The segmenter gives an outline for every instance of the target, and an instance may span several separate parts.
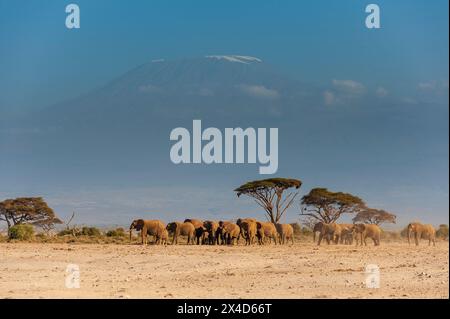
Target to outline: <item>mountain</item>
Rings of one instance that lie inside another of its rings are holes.
[[[367,169],[367,159],[402,162],[407,158],[415,158],[418,149],[434,151],[435,144],[428,143],[448,128],[445,119],[441,114],[448,111],[430,112],[420,105],[403,104],[391,98],[380,98],[370,94],[364,86],[353,81],[334,81],[330,88],[321,88],[285,76],[259,58],[239,55],[210,56],[177,60],[155,60],[135,68],[99,88],[75,99],[49,107],[17,119],[0,119],[1,176],[7,185],[18,185],[21,190],[24,186],[34,189],[50,185],[122,185],[123,187],[164,183],[168,185],[198,183],[209,185],[226,180],[240,181],[259,177],[256,165],[174,165],[169,159],[169,151],[173,143],[169,139],[170,130],[177,127],[191,128],[193,119],[200,119],[204,127],[214,126],[222,130],[226,127],[279,127],[279,174],[308,174],[330,178],[332,173],[337,176],[346,169],[363,171]],[[411,117],[412,108],[421,116]],[[329,98],[337,102],[332,105],[326,103]],[[432,130],[429,126],[430,120],[435,123]]]
[[[300,108],[308,111],[308,100],[314,99],[311,87],[278,73],[259,58],[244,56],[215,56],[170,61],[156,60],[131,70],[102,87],[77,98],[33,113],[17,120],[2,121],[3,132],[0,146],[4,149],[2,168],[9,177],[29,183],[42,183],[51,179],[84,183],[110,179],[115,175],[125,179],[133,178],[141,172],[159,175],[163,169],[169,169],[174,166],[169,160],[169,134],[172,129],[179,126],[190,128],[194,119],[201,119],[205,125],[219,127],[277,127],[287,120],[292,121],[292,114],[298,114]]]

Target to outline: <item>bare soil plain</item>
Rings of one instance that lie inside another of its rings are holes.
[[[398,242],[381,244],[378,248],[371,245],[364,247],[341,245],[322,245],[318,247],[311,242],[300,242],[293,245],[237,246],[201,246],[171,245],[163,246],[149,245],[145,247],[140,245],[43,243],[0,243],[0,298],[7,298],[449,298],[449,244],[445,241],[436,242],[436,247],[429,247],[425,240],[419,247]],[[365,267],[369,264],[377,264],[380,269],[380,289],[370,289],[366,287]],[[80,288],[65,288],[66,268],[68,264],[77,264],[80,270]]]

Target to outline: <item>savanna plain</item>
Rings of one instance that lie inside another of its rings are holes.
[[[319,247],[309,237],[287,245],[224,246],[220,245],[139,245],[136,241],[132,243],[74,243],[8,242],[0,243],[0,298],[449,298],[449,241],[439,240],[435,246],[428,246],[428,241],[422,241],[418,247],[403,241],[382,242],[380,246],[375,246],[371,243],[366,246],[323,244]],[[367,288],[365,268],[368,264],[376,264],[380,270],[380,288]],[[66,288],[67,267],[70,263],[79,266],[79,288]]]

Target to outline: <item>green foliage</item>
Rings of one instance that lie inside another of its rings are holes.
[[[94,227],[86,227],[86,226],[81,229],[80,235],[91,236],[98,237],[102,235],[100,230],[98,228]]]
[[[72,235],[73,235],[73,229],[66,228],[66,229],[59,231],[57,235],[59,236]]]
[[[234,190],[239,198],[243,194],[253,198],[259,206],[263,208],[269,220],[273,223],[278,223],[285,212],[291,205],[298,194],[298,192],[292,192],[283,197],[283,192],[290,188],[298,189],[302,184],[301,180],[284,178],[272,178],[268,179],[260,180],[245,183]]]
[[[275,188],[286,189],[293,187],[297,189],[302,185],[301,181],[296,179],[280,178],[272,178],[268,179],[260,180],[248,182],[235,189],[234,191],[237,192],[238,198],[242,194],[263,190],[267,190]]]
[[[127,236],[124,229],[122,228],[116,228],[118,229],[110,230],[106,233],[107,238],[108,237],[123,237]]]
[[[53,228],[54,224],[61,224],[62,222],[55,214],[53,210],[49,207],[42,197],[21,197],[13,199],[7,199],[1,202],[0,203],[0,219],[6,222],[10,226],[17,224],[21,224],[30,223],[42,228],[47,231]]]
[[[374,224],[379,225],[383,223],[396,223],[396,215],[393,214],[380,209],[377,209],[365,207],[359,212],[358,212],[356,216],[352,219],[353,223],[361,223]]]
[[[9,228],[9,239],[24,240],[29,240],[33,238],[34,234],[34,229],[32,225],[28,224],[18,224]]]
[[[325,188],[314,188],[306,195],[301,199],[302,209],[300,215],[309,218],[327,223],[335,222],[342,214],[346,213],[348,214],[357,213],[365,207],[364,201],[358,197],[348,193],[338,192],[332,192]]]
[[[441,224],[436,232],[436,237],[440,238],[445,239],[447,240],[449,237],[449,226],[445,224]]]

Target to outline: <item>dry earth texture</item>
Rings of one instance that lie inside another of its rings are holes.
[[[428,247],[426,240],[418,247],[402,242],[383,243],[378,248],[371,244],[365,247],[339,245],[323,245],[319,247],[310,242],[297,242],[293,245],[239,246],[164,246],[129,244],[29,243],[0,243],[0,298],[7,298],[449,298],[449,245],[447,241],[438,241],[435,247]],[[377,264],[380,269],[380,289],[370,289],[366,287],[365,267],[369,264]],[[66,288],[67,264],[77,264],[80,271],[80,288]]]

